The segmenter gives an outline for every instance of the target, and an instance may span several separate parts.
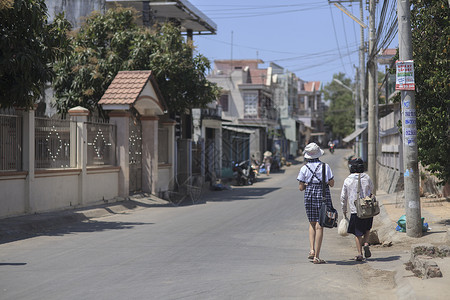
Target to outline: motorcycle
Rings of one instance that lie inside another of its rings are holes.
[[[332,144],[329,146],[329,150],[331,154],[333,154],[335,149],[333,148],[335,148],[334,144]]]
[[[235,180],[237,185],[252,185],[256,180],[255,171],[252,167],[249,161],[242,161],[240,162],[235,164],[233,168],[233,176]]]

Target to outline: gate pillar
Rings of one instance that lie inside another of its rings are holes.
[[[158,124],[159,116],[141,116],[142,132],[142,190],[145,192],[150,193],[154,195],[157,193],[158,173]]]
[[[117,163],[120,168],[119,174],[118,189],[118,193],[119,197],[125,198],[129,196],[129,123],[130,113],[127,111],[110,111],[109,114],[110,119],[110,123],[115,124],[117,129],[116,133],[117,135],[116,147]]]

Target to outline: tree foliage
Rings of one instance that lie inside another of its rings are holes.
[[[333,138],[341,139],[352,133],[355,127],[355,110],[352,96],[352,92],[333,80],[324,87],[324,92],[325,100],[330,100],[330,105],[325,117],[325,124],[330,128]],[[343,73],[333,74],[333,79],[339,79],[345,86],[352,88],[352,84],[350,79],[345,77]]]
[[[15,107],[31,108],[42,95],[45,84],[53,79],[54,75],[52,63],[65,55],[69,45],[66,33],[70,26],[62,15],[57,16],[53,24],[48,24],[47,17],[47,9],[44,0],[17,0],[4,2],[0,8],[0,18],[1,22],[0,31],[0,108]]]
[[[448,2],[444,0],[413,0],[411,12],[413,55],[415,70],[417,122],[418,134],[418,151],[419,159],[428,169],[443,181],[448,181],[450,177],[450,73],[449,57],[450,45],[450,10]]]
[[[218,88],[206,80],[206,72],[210,67],[209,61],[201,55],[192,56],[194,47],[189,43],[185,42],[178,28],[170,24],[164,24],[151,30],[137,26],[135,20],[135,11],[119,7],[107,11],[104,15],[96,13],[88,17],[84,25],[74,35],[72,40],[73,48],[71,55],[57,66],[57,78],[54,84],[57,110],[64,115],[70,108],[80,105],[94,111],[102,112],[97,104],[117,73],[122,70],[152,70],[165,100],[171,112],[183,113],[188,109],[196,107],[203,107],[217,97]]]

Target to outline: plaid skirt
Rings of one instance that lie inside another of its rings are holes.
[[[304,196],[305,208],[306,212],[309,222],[319,222],[319,212],[322,201],[322,190],[323,188],[321,183],[309,183],[306,187]],[[326,191],[326,196],[325,194],[326,202],[328,207],[333,207],[331,197],[329,186],[327,184]]]

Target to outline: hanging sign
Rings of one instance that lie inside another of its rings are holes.
[[[407,61],[396,61],[396,90],[415,90],[414,73],[414,69],[413,60],[409,60]]]

